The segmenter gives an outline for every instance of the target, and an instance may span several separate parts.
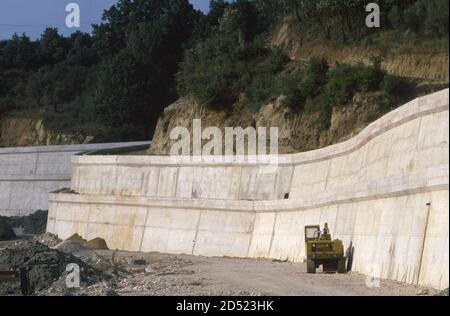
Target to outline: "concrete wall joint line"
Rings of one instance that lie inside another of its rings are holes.
[[[273,224],[271,236],[270,243],[268,251],[268,257],[270,257],[271,252],[274,238],[275,234],[275,230],[278,216],[278,213],[275,213],[274,223]]]
[[[194,255],[195,251],[195,249],[197,241],[199,230],[201,218],[203,211],[200,211],[199,214],[196,226],[195,234],[194,239],[192,242],[193,243],[192,248],[191,255]]]
[[[328,161],[328,167],[327,174],[325,180],[325,186],[324,191],[327,191],[329,178],[332,162],[333,160],[331,159],[329,160]]]
[[[142,247],[145,233],[146,233],[148,221],[149,213],[150,212],[149,208],[147,208],[146,219],[145,217],[144,227],[143,229],[141,238],[139,247],[139,251],[142,251]]]
[[[34,167],[33,175],[36,175],[37,174],[37,170],[39,161],[39,157],[40,153],[36,153],[36,157]]]
[[[252,243],[255,230],[256,214],[253,214],[253,218],[251,224],[251,230],[250,239],[248,244],[247,253],[247,257],[250,257],[250,252]]]
[[[428,233],[429,219],[433,204],[432,205],[432,201],[431,200],[427,206],[427,212],[423,237],[422,242],[420,253],[419,265],[418,270],[417,285],[420,281],[420,277],[424,258],[424,255],[427,237],[428,237]]]
[[[176,172],[175,180],[174,195],[173,197],[177,197],[178,186],[179,176],[180,171],[180,167],[177,167]]]

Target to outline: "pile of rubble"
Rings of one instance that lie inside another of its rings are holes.
[[[94,284],[112,279],[112,275],[119,270],[112,262],[97,254],[92,248],[107,249],[107,243],[102,239],[96,238],[91,241],[86,241],[76,234],[63,242],[58,236],[49,233],[45,233],[34,237],[30,240],[13,242],[6,245],[0,249],[0,271],[11,271],[20,274],[20,279],[15,282],[0,282],[0,295],[73,295],[83,295],[84,289]],[[66,278],[74,269],[69,269],[74,263],[79,269],[79,275],[80,287],[74,289],[66,285]],[[83,252],[89,252],[83,256],[78,254]]]
[[[51,248],[56,246],[62,242],[62,241],[58,236],[51,233],[46,233],[39,235],[32,238],[32,240],[36,241],[47,246]]]
[[[86,249],[95,250],[109,250],[108,246],[105,240],[101,238],[95,238],[88,241],[84,239],[80,236],[77,234],[75,234],[65,240],[68,242],[77,243],[83,245]]]
[[[47,288],[66,274],[66,269],[69,264],[75,264],[79,266],[80,270],[80,281],[86,283],[89,277],[94,271],[80,259],[72,255],[61,252],[35,241],[23,241],[5,248],[0,251],[0,266],[2,271],[19,271],[23,269],[26,271],[27,285],[26,294],[32,294]],[[0,295],[17,295],[24,294],[23,283],[20,287],[17,283],[7,282],[0,283]]]

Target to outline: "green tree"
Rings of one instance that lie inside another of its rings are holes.
[[[99,59],[97,54],[93,47],[93,42],[92,38],[89,34],[78,31],[70,35],[70,48],[68,52],[67,59],[67,63],[74,65],[80,65],[89,67],[97,63]]]
[[[207,16],[207,20],[209,24],[210,28],[218,25],[220,20],[223,16],[227,7],[229,6],[229,3],[224,0],[210,0],[209,11],[208,15]]]
[[[438,36],[448,35],[449,27],[449,0],[435,0],[433,1],[427,1],[427,14],[425,23],[427,28],[430,33],[440,35]]]
[[[65,39],[59,34],[57,28],[48,28],[44,30],[44,31],[39,42],[40,55],[44,64],[55,64],[65,59],[67,52],[67,47]]]
[[[26,70],[30,69],[34,67],[37,60],[36,55],[36,48],[34,44],[29,40],[31,39],[24,34],[20,35],[14,34],[10,40],[5,42],[0,52],[0,71],[4,71],[8,69],[17,68]]]
[[[141,1],[120,0],[115,6],[104,14],[104,23],[97,27],[94,36],[94,46],[102,53],[109,50],[99,70],[99,78],[97,82],[93,101],[98,111],[110,126],[117,127],[127,124],[142,129],[149,136],[163,108],[177,97],[175,87],[175,75],[178,69],[178,64],[182,61],[183,51],[191,36],[196,22],[200,15],[193,8],[187,0]],[[114,55],[110,54],[116,51]]]

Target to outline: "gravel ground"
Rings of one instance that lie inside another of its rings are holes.
[[[86,250],[80,251],[74,248],[74,252],[68,251],[105,276],[98,278],[98,282],[91,282],[79,289],[69,291],[64,285],[64,280],[59,280],[49,287],[41,291],[36,295],[67,295],[110,296],[114,295],[129,296],[249,296],[394,296],[436,295],[439,291],[391,281],[380,280],[378,287],[367,287],[367,277],[356,273],[342,275],[336,274],[306,274],[306,264],[292,263],[260,259],[212,258],[154,253],[142,253]],[[53,246],[59,240],[54,236],[43,235],[35,238]],[[21,242],[12,241],[8,242],[0,242],[0,253],[4,247],[18,246]]]
[[[305,264],[297,264],[268,260],[224,258],[211,258],[188,256],[178,256],[155,253],[140,253],[120,252],[115,255],[126,273],[112,282],[96,284],[83,290],[83,295],[160,296],[172,296],[179,295],[188,296],[219,295],[232,296],[236,295],[253,296],[347,296],[401,296],[434,295],[438,293],[434,290],[390,281],[381,280],[379,287],[366,287],[366,277],[355,273],[344,275],[319,273],[314,275],[307,274]],[[142,259],[146,260],[146,265],[134,266],[129,263],[134,259]],[[112,255],[112,251],[98,251],[101,256],[107,258]]]

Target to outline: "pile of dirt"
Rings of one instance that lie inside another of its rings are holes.
[[[69,240],[65,240],[60,243],[56,246],[53,248],[62,252],[70,254],[75,254],[79,252],[88,250],[88,248],[82,243],[77,241]]]
[[[23,228],[25,234],[29,234],[36,235],[45,233],[46,229],[48,212],[40,210],[28,216],[2,217],[1,218],[7,221],[11,227],[18,228]]]
[[[91,250],[109,250],[109,249],[105,240],[101,238],[94,238],[86,243],[87,248],[88,248]]]
[[[80,259],[68,254],[52,249],[45,245],[35,241],[23,241],[13,246],[0,250],[0,265],[4,269],[18,271],[24,268],[27,272],[29,283],[29,293],[32,294],[50,287],[56,281],[66,274],[66,269],[69,264],[77,264],[80,268],[80,283],[87,283],[90,275],[94,275],[95,271]],[[0,284],[0,295],[20,295],[22,292],[19,284],[9,282]]]
[[[89,249],[90,250],[109,250],[109,249],[105,240],[99,237],[92,239],[88,241],[83,238],[77,234],[75,234],[66,239],[67,242],[74,242],[78,243],[82,245],[86,248],[85,250]]]
[[[87,243],[88,242],[79,235],[75,233],[76,234],[74,234],[66,239],[65,241],[74,241],[79,242],[83,244]]]
[[[0,241],[12,240],[16,238],[16,236],[11,226],[8,221],[4,217],[0,217]]]

